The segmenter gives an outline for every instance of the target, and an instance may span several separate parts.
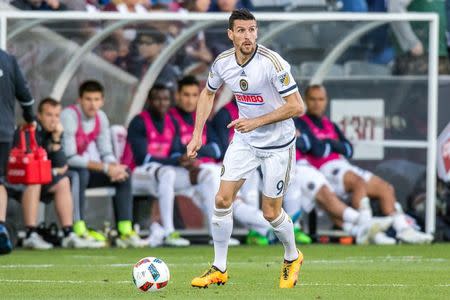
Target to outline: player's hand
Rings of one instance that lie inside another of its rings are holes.
[[[296,137],[302,136],[301,135],[301,131],[298,129],[296,129]]]
[[[62,134],[64,130],[64,129],[61,123],[59,122],[55,127],[54,131],[52,133],[52,137],[54,140],[58,140],[60,139]]]
[[[180,166],[185,167],[187,167],[195,160],[190,158],[186,155],[188,154],[183,154],[183,155],[179,157],[179,162]]]
[[[256,119],[250,119],[241,118],[234,120],[226,126],[228,127],[226,128],[230,128],[234,126],[237,131],[242,133],[246,133],[251,131],[259,127],[260,127],[259,121]]]
[[[201,147],[202,145],[201,135],[200,137],[196,136],[193,136],[193,137],[187,146],[187,153],[186,151],[187,158],[192,159],[193,159],[197,157],[197,153]]]
[[[57,175],[62,175],[66,173],[68,169],[68,165],[65,165],[65,166],[58,168],[54,168],[54,171],[55,169]]]
[[[128,178],[129,174],[128,174],[126,165],[119,164],[115,163],[110,163],[108,169],[108,174],[107,174],[113,182],[118,182],[126,180]]]

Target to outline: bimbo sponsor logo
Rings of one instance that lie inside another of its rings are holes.
[[[235,93],[235,95],[236,101],[242,104],[249,105],[263,105],[265,102],[263,97],[259,94],[249,94]]]

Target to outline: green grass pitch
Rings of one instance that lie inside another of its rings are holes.
[[[206,289],[198,289],[190,287],[190,280],[204,271],[212,260],[213,251],[212,247],[198,246],[182,249],[169,248],[147,249],[61,250],[53,250],[49,252],[17,250],[10,255],[0,257],[0,299],[163,299],[376,299],[450,299],[450,245],[437,244],[426,246],[347,246],[315,245],[301,247],[305,258],[298,285],[294,289],[281,290],[277,287],[283,251],[281,246],[258,247],[241,246],[229,249],[229,282],[224,286],[213,285]],[[166,290],[156,293],[142,293],[133,286],[131,278],[132,265],[144,256],[154,256],[163,259],[169,266],[171,273],[171,280]]]

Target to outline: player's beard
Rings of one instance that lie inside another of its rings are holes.
[[[247,50],[248,48],[242,44],[239,50],[240,50],[241,53],[246,56],[250,55],[254,52],[255,48],[255,46],[256,45],[252,44],[250,50]]]

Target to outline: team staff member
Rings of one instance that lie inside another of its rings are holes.
[[[0,50],[0,143],[0,255],[9,253],[12,249],[12,244],[5,226],[7,202],[7,193],[4,185],[7,162],[14,135],[15,125],[15,101],[18,100],[22,108],[24,120],[28,123],[32,123],[34,119],[33,110],[34,99],[31,95],[28,85],[19,67],[15,57],[2,50]]]

